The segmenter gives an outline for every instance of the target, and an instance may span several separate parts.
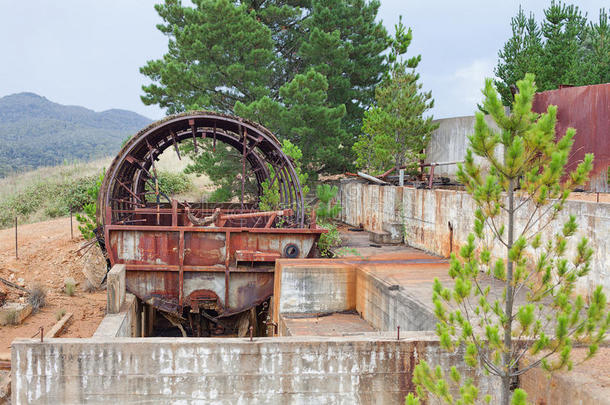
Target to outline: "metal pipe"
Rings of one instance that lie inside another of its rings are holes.
[[[365,179],[381,185],[386,185],[390,183],[388,183],[375,177],[374,177],[362,172],[357,172],[357,175]]]

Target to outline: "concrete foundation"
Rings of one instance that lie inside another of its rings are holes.
[[[101,338],[130,337],[142,337],[142,306],[134,295],[127,293],[123,302],[120,311],[116,313],[106,315],[101,322],[93,336]]]
[[[13,343],[12,359],[13,369],[13,404],[51,404],[64,403],[97,404],[117,403],[126,404],[162,403],[275,404],[335,404],[376,403],[385,404],[402,403],[406,394],[413,389],[411,382],[414,365],[422,359],[448,367],[461,363],[459,358],[439,349],[435,336],[425,333],[415,333],[398,341],[392,336],[333,338],[314,337],[306,338],[259,338],[251,342],[247,339],[191,338],[177,340],[164,338],[136,339],[51,339],[43,344],[30,340],[18,340]],[[474,374],[460,365],[461,370],[477,379],[483,392],[495,392],[488,378]]]

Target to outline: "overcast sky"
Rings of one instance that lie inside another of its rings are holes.
[[[167,40],[154,27],[160,20],[153,7],[154,2],[143,0],[43,0],[33,1],[0,0],[0,96],[26,91],[34,92],[60,104],[81,105],[96,111],[117,108],[132,110],[153,119],[161,118],[165,113],[158,107],[144,105],[140,99],[142,84],[147,82],[138,69],[148,60],[161,57],[167,48]],[[431,90],[435,99],[434,117],[440,118],[473,114],[484,78],[492,76],[498,51],[510,35],[510,18],[515,15],[520,4],[528,11],[534,11],[539,21],[550,0],[451,0],[437,1],[381,0],[380,18],[392,33],[400,14],[406,26],[412,27],[414,38],[408,54],[422,54],[419,70],[426,90]],[[594,21],[598,19],[599,9],[607,4],[607,0],[574,0]]]

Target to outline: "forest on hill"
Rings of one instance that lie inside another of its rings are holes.
[[[150,119],[130,111],[115,109],[98,112],[82,107],[61,105],[33,93],[19,93],[0,98],[0,178],[12,173],[25,171],[44,166],[53,166],[66,161],[81,160],[88,160],[116,153],[125,139],[150,123]]]

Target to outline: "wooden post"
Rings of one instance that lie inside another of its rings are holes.
[[[71,240],[73,240],[73,216],[72,209],[70,209],[70,232]]]
[[[18,259],[18,219],[16,215],[15,220],[15,258]]]

